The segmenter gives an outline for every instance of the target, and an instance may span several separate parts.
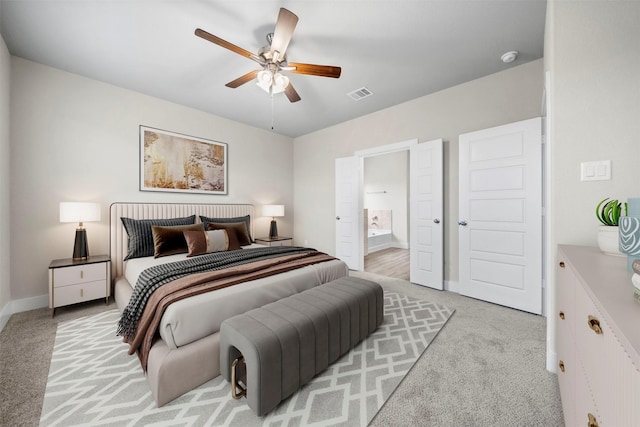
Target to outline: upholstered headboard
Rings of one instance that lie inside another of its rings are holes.
[[[196,215],[196,222],[199,222],[199,216],[223,218],[251,215],[250,232],[254,237],[254,206],[247,204],[191,204],[169,203],[135,203],[115,202],[110,207],[110,254],[112,269],[112,278],[122,277],[124,270],[124,261],[128,248],[128,238],[127,233],[120,218],[125,217],[136,219],[163,219]]]

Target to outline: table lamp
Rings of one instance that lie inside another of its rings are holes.
[[[270,226],[269,238],[274,239],[278,237],[277,225],[275,217],[284,217],[284,205],[263,205],[263,216],[271,216],[272,220]]]
[[[75,241],[73,255],[73,260],[84,260],[89,257],[86,230],[83,225],[84,222],[100,221],[100,207],[99,203],[80,202],[60,202],[60,222],[64,223],[71,222],[77,222],[78,226],[76,230]]]

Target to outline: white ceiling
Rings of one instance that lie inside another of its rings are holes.
[[[286,55],[291,62],[342,66],[340,79],[290,74],[290,80],[303,100],[291,104],[283,93],[273,97],[274,132],[295,137],[515,66],[542,58],[546,0],[336,0],[248,1],[234,0],[0,0],[0,32],[13,55],[265,129],[272,129],[272,98],[252,82],[235,89],[224,87],[226,83],[256,68],[257,63],[195,36],[193,31],[198,27],[254,53],[266,43],[266,34],[273,31],[279,8],[285,7],[300,17]],[[365,86],[375,95],[355,102],[346,94]],[[501,63],[500,56],[510,50],[520,51],[518,59],[510,64]]]

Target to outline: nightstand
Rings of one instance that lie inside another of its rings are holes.
[[[53,309],[52,318],[55,314],[55,308],[58,307],[105,297],[106,305],[109,301],[111,276],[111,262],[108,255],[98,255],[82,260],[74,260],[70,258],[54,260],[49,265],[49,307]]]
[[[275,238],[264,237],[256,238],[255,241],[258,244],[269,246],[292,246],[292,237],[279,236]]]

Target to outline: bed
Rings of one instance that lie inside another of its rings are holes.
[[[254,279],[240,284],[182,299],[169,305],[163,312],[146,358],[146,376],[155,402],[161,406],[204,383],[220,374],[219,353],[219,326],[224,319],[310,288],[348,275],[348,268],[341,260],[331,259],[282,272],[271,276]],[[125,309],[133,293],[132,283],[149,266],[185,259],[186,254],[176,254],[160,258],[144,257],[123,261],[128,252],[128,235],[121,218],[128,218],[134,220],[180,218],[195,215],[198,223],[200,216],[215,218],[233,218],[249,216],[248,227],[251,238],[255,237],[253,220],[255,214],[253,205],[241,204],[178,204],[156,203],[118,203],[110,205],[110,254],[112,262],[113,292],[117,305],[121,312]],[[243,247],[243,251],[265,251],[265,247],[253,244]]]

